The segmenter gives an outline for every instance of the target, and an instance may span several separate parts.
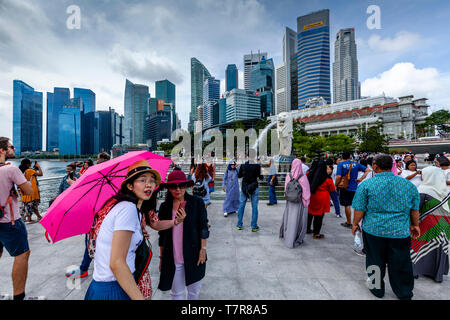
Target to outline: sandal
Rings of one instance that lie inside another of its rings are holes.
[[[315,235],[317,234],[313,235],[313,239],[322,239],[326,237],[322,234]]]

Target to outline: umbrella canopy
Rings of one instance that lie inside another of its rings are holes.
[[[160,173],[162,182],[164,182],[168,170],[172,161],[169,159],[147,151],[133,151],[121,156],[91,167],[73,184],[61,194],[56,199],[49,208],[40,222],[42,226],[46,229],[47,233],[54,242],[77,235],[88,233],[92,225],[95,213],[102,208],[105,202],[120,190],[121,184],[124,180],[127,174],[128,167],[135,162],[141,160],[147,160],[152,168],[156,170]]]

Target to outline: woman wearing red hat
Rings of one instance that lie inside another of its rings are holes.
[[[185,208],[186,216],[183,222],[173,228],[159,232],[160,260],[160,282],[158,288],[163,291],[171,290],[172,300],[181,300],[185,299],[185,292],[187,286],[187,300],[197,300],[201,286],[201,281],[205,275],[206,265],[206,245],[209,235],[207,214],[205,206],[201,198],[195,197],[185,192],[187,188],[193,185],[193,180],[187,180],[185,174],[179,170],[174,170],[170,174],[166,183],[160,186],[168,189],[165,202],[161,204],[159,211],[159,217],[160,221],[173,219],[176,212],[179,208]]]
[[[156,197],[151,196],[162,180],[158,171],[152,169],[146,160],[140,160],[131,165],[118,193],[106,202],[104,206],[96,215],[94,219],[94,225],[90,235],[91,239],[89,249],[94,252],[94,268],[93,279],[85,296],[85,300],[136,300],[151,299],[151,283],[147,265],[138,271],[136,261],[136,252],[144,242],[145,228],[143,220],[143,214],[146,222],[153,228],[159,230],[170,228],[182,222],[185,216],[181,209],[171,221],[158,221],[153,212],[156,207]],[[139,272],[139,281],[135,276]]]

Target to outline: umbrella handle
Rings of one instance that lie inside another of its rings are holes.
[[[48,243],[51,243],[51,241],[47,230],[45,233],[46,240],[47,238]]]

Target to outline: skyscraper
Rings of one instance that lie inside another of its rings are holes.
[[[145,117],[147,113],[150,95],[148,86],[133,83],[126,78],[124,105],[125,131],[124,134],[125,140],[125,144],[131,145],[138,144],[145,144],[144,129]]]
[[[58,121],[58,137],[59,153],[66,155],[79,155],[82,153],[81,148],[81,123],[83,115],[81,111],[81,98],[73,98],[75,99],[70,99],[68,103],[64,104],[59,114]]]
[[[326,9],[303,16],[297,17],[297,49],[298,53],[297,57],[298,69],[298,105],[299,109],[304,108],[307,101],[312,98],[318,97],[322,97],[327,103],[331,103],[330,80],[330,51],[329,28],[329,10]]]
[[[58,134],[59,130],[58,126],[59,120],[59,113],[61,112],[63,105],[69,103],[70,97],[70,92],[69,88],[63,88],[55,87],[53,93],[47,92],[47,136],[46,145],[47,143],[46,151],[52,151],[54,149],[59,147],[59,139]]]
[[[220,80],[216,79],[213,77],[209,77],[204,80],[203,91],[203,129],[210,128],[213,124],[213,107],[215,103],[219,101],[220,95]]]
[[[276,67],[275,78],[276,78],[275,85],[275,114],[292,110],[292,77],[291,79],[292,72],[297,72],[297,66],[292,64],[292,56],[295,56],[297,51],[296,47],[297,33],[293,30],[287,27],[286,26],[283,38],[283,63]],[[293,87],[296,92],[298,87]],[[297,105],[295,105],[295,109],[297,109]]]
[[[193,132],[194,126],[193,128],[194,121],[197,121],[198,119],[203,120],[197,117],[197,107],[203,104],[203,84],[205,79],[212,76],[211,75],[204,65],[197,59],[193,57],[191,60],[191,110],[189,124],[189,130]]]
[[[34,151],[42,150],[42,125],[43,99],[42,92],[37,92],[30,86],[24,82],[19,80],[13,80],[13,143],[18,154],[27,151],[33,152]]]
[[[82,102],[82,110],[84,113],[95,112],[96,110],[96,96],[94,92],[92,90],[88,89],[78,88],[74,88],[74,98],[81,98]]]
[[[261,117],[261,101],[254,91],[248,91],[240,89],[234,89],[231,91],[225,93],[226,107],[226,123],[230,122],[234,122],[239,120],[256,119]]]
[[[225,123],[227,122],[226,117],[226,98],[222,97],[223,98],[219,99],[219,122],[220,124]]]
[[[165,139],[171,140],[171,113],[167,111],[156,111],[155,113],[146,116],[145,123],[146,140],[146,144],[153,150],[157,147],[157,143]]]
[[[235,64],[229,64],[226,69],[225,76],[225,91],[230,91],[235,88],[238,88],[238,70]]]
[[[176,93],[175,86],[173,83],[166,79],[167,80],[156,81],[155,84],[155,95],[157,99],[159,99],[163,100],[167,103],[171,103],[172,104],[173,112],[172,117],[173,115],[172,124],[176,123]],[[175,130],[175,124],[171,130]]]
[[[124,117],[115,112],[114,111],[113,118],[113,145],[118,144],[123,144],[123,139],[124,139],[123,135],[123,131]]]
[[[360,84],[358,80],[358,70],[357,51],[355,39],[355,33],[354,28],[350,28],[346,29],[342,29],[336,34],[335,49],[335,60],[333,64],[333,99],[334,103],[360,99]]]
[[[253,67],[251,71],[251,91],[255,91],[260,98],[261,102],[261,110],[260,117],[265,118],[273,114],[274,114],[274,100],[273,96],[274,90],[274,67],[272,58],[267,60],[264,58],[260,62]]]
[[[255,53],[251,52],[250,54],[244,55],[244,89],[247,90],[251,90],[251,73],[252,67],[258,64],[263,58],[267,58],[267,52],[261,54],[258,50],[258,53]]]

